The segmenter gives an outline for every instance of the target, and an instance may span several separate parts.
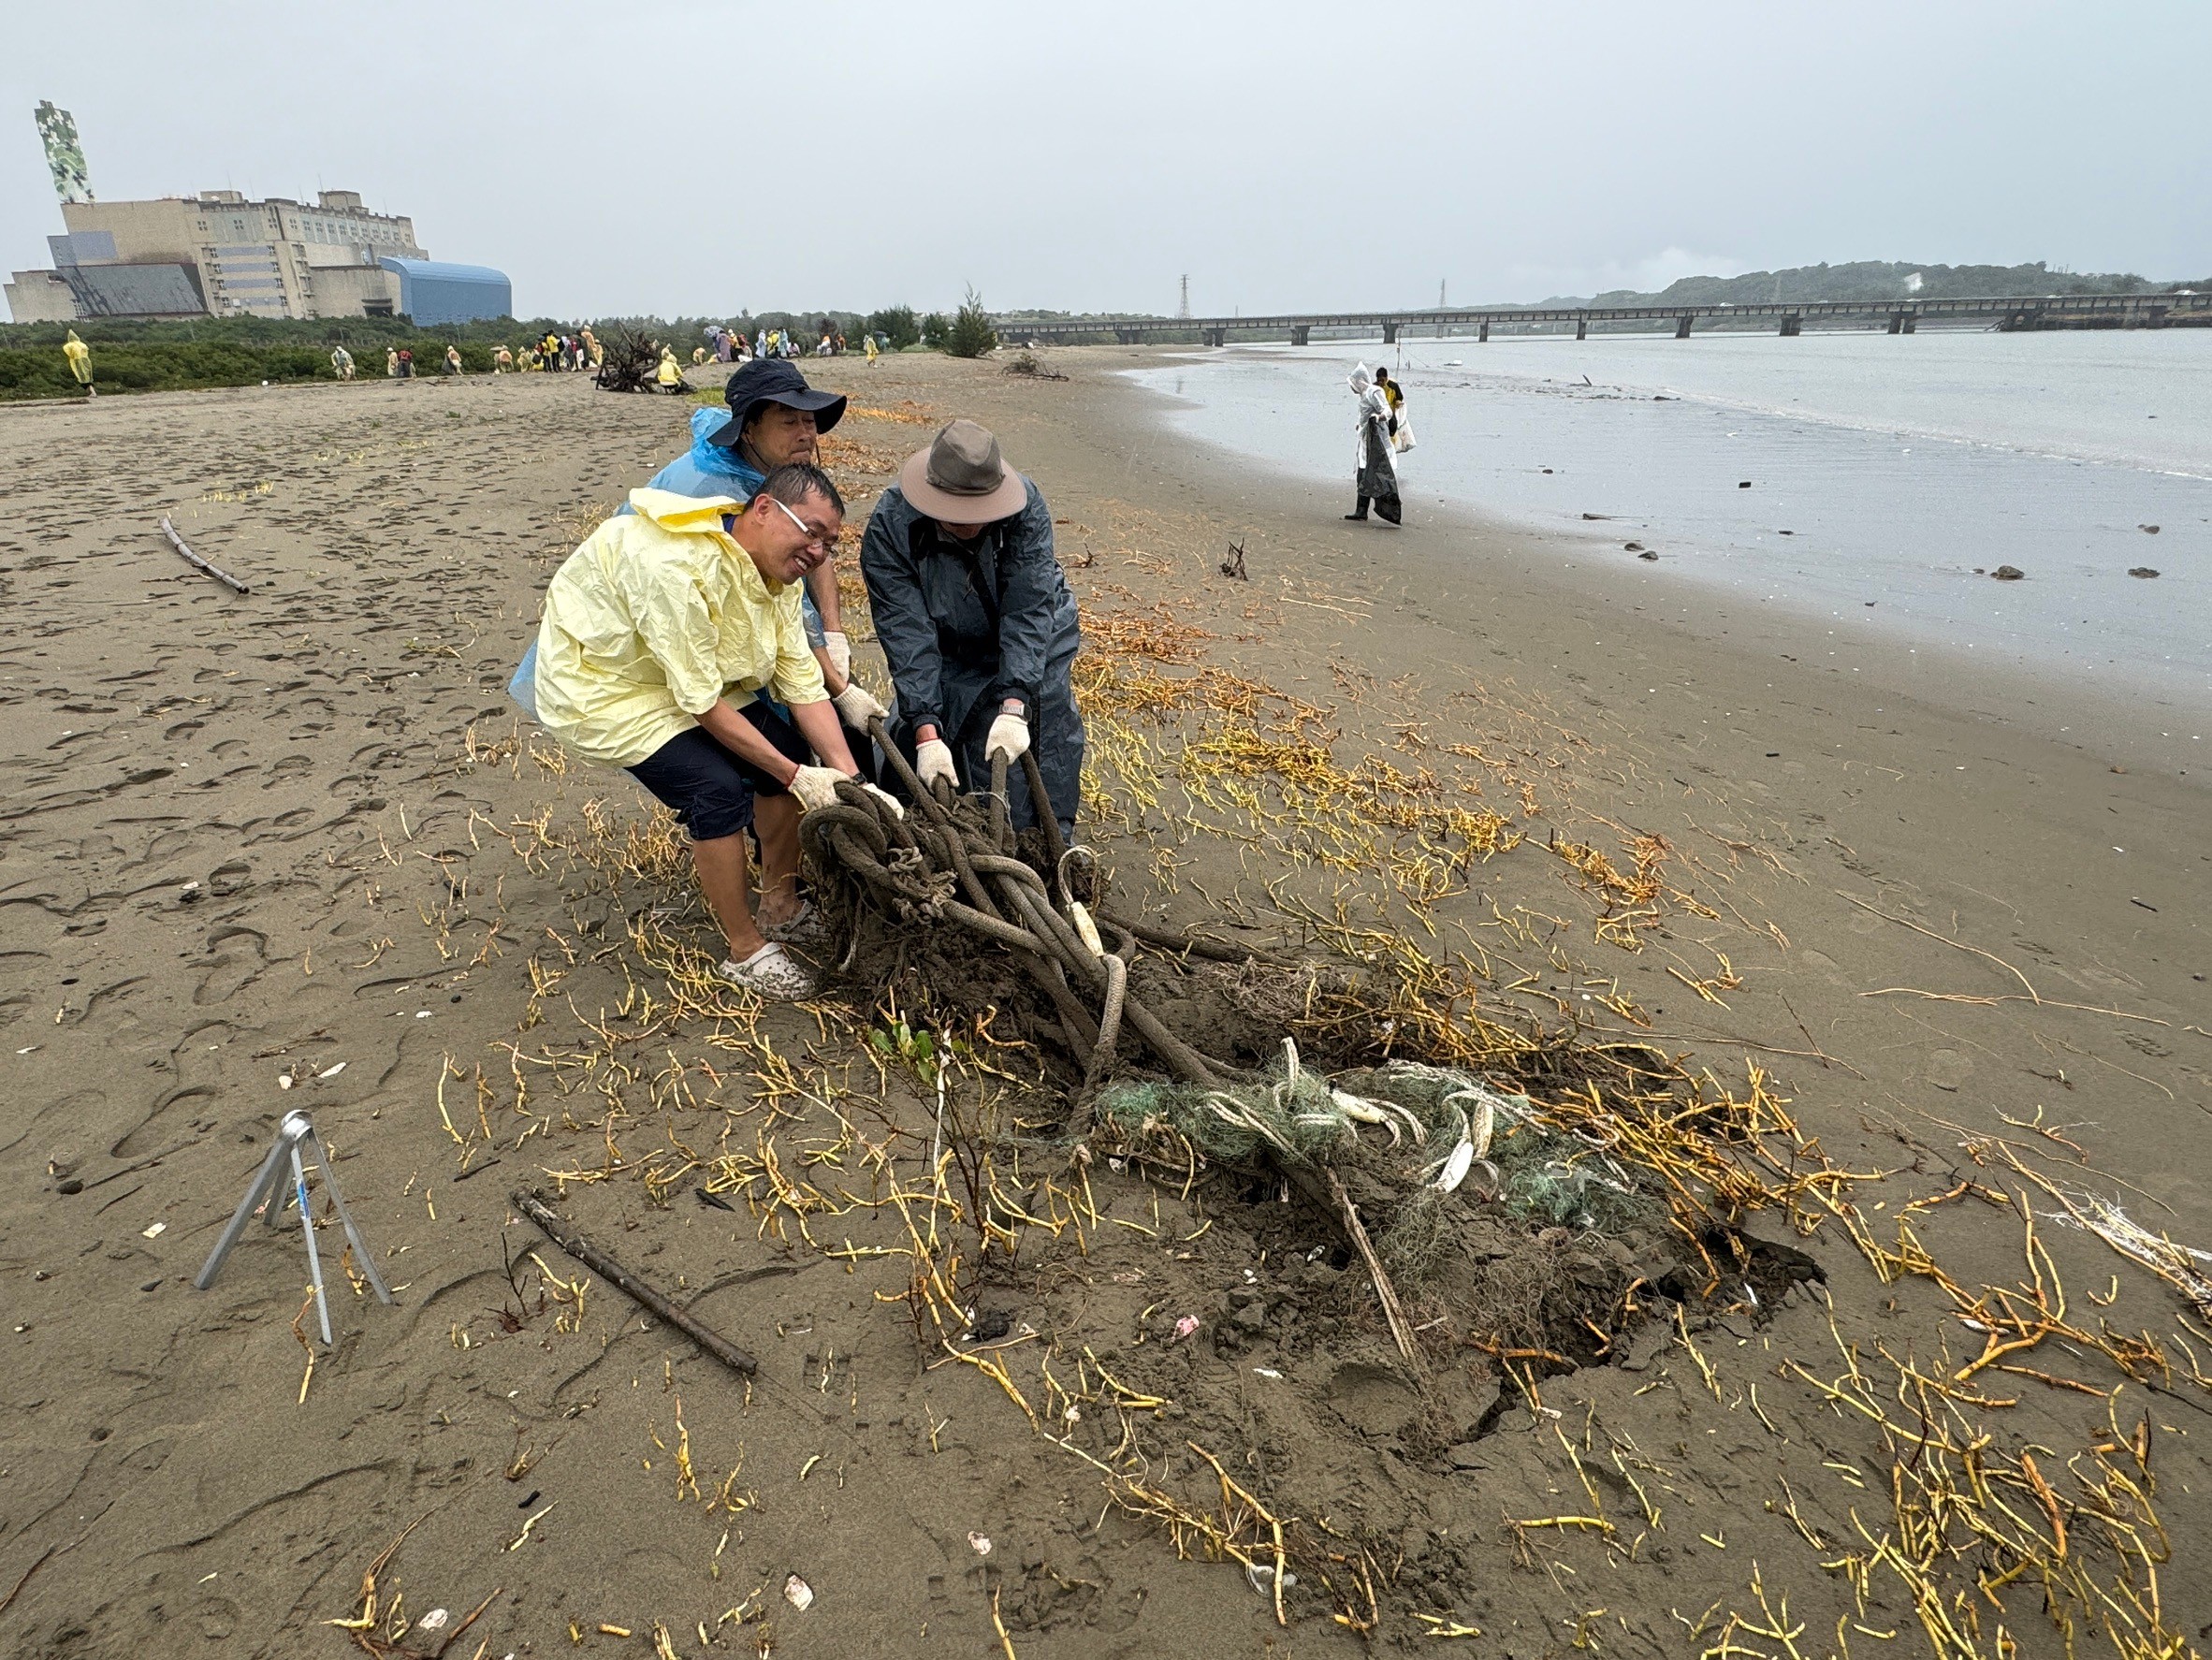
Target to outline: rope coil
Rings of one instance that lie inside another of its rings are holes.
[[[1141,940],[1172,955],[1244,962],[1259,954],[1156,929],[1137,929],[1103,912],[1094,914],[1075,896],[1071,866],[1086,866],[1096,886],[1099,861],[1091,849],[1065,844],[1033,754],[1021,758],[1055,874],[1052,883],[1013,853],[1004,755],[995,757],[989,792],[959,797],[924,789],[878,717],[869,730],[920,810],[903,821],[882,800],[852,784],[839,785],[837,804],[806,814],[801,822],[802,843],[824,873],[851,877],[856,897],[901,926],[950,924],[1011,951],[1055,1008],[1064,1036],[1085,1078],[1078,1113],[1087,1119],[1087,1102],[1113,1065],[1124,1028],[1131,1029],[1171,1073],[1185,1084],[1211,1089],[1243,1075],[1238,1068],[1198,1051],[1170,1031],[1129,985],[1128,970]]]

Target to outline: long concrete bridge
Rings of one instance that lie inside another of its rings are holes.
[[[2154,328],[2212,324],[2212,293],[2138,294],[1572,308],[1492,308],[1357,312],[1238,317],[1000,322],[997,330],[1010,343],[1055,344],[1113,340],[1121,343],[1193,342],[1220,347],[1231,340],[1287,340],[1307,345],[1316,330],[1380,335],[1384,343],[1394,343],[1403,332],[1439,336],[1472,332],[1479,342],[1489,340],[1493,326],[1512,332],[1551,332],[1572,324],[1576,339],[1586,339],[1592,325],[1629,326],[1618,332],[1671,330],[1676,339],[1689,339],[1695,324],[1772,327],[1781,336],[1797,336],[1808,324],[1859,328],[1885,326],[1890,334],[1913,333],[1922,321],[1966,325],[1979,322],[1996,330]]]

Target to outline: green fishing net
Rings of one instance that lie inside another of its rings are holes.
[[[1501,1091],[1469,1071],[1399,1061],[1345,1077],[1343,1088],[1302,1066],[1288,1041],[1266,1081],[1210,1088],[1171,1083],[1124,1083],[1109,1086],[1097,1102],[1100,1115],[1132,1136],[1166,1126],[1212,1158],[1243,1162],[1262,1152],[1294,1163],[1332,1163],[1361,1144],[1402,1171],[1408,1197],[1389,1231],[1407,1258],[1428,1255],[1444,1214],[1439,1201],[1476,1160],[1487,1163],[1492,1202],[1526,1223],[1610,1232],[1652,1219],[1659,1208],[1610,1158],[1576,1136],[1548,1124],[1525,1095]]]

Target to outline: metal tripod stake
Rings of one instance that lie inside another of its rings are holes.
[[[288,1112],[280,1122],[276,1141],[194,1283],[199,1290],[211,1287],[257,1207],[265,1206],[265,1224],[275,1229],[290,1201],[298,1204],[322,1339],[327,1347],[333,1345],[327,1293],[309,1202],[302,1149],[304,1145],[323,1172],[325,1189],[370,1283],[381,1303],[389,1305],[394,1302],[342,1198],[331,1158],[305,1111]]]

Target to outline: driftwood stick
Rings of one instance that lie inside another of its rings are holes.
[[[512,1203],[565,1253],[597,1273],[657,1318],[685,1333],[714,1358],[745,1376],[757,1374],[758,1361],[680,1309],[583,1236],[570,1223],[528,1189],[517,1189],[511,1194]]]
[[[161,518],[161,528],[179,554],[194,566],[241,594],[251,592],[249,585],[219,568],[194,551],[176,530],[167,516]]]
[[[1403,1356],[1410,1361],[1416,1361],[1416,1348],[1394,1287],[1375,1250],[1354,1203],[1334,1169],[1322,1166],[1330,1194],[1339,1208],[1338,1214],[1347,1234],[1368,1270],[1393,1338]]]

